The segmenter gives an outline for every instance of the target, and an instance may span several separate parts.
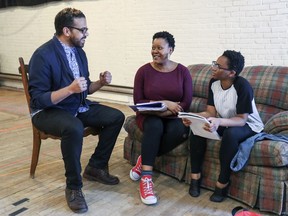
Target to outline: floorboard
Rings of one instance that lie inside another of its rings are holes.
[[[0,162],[0,215],[19,215],[64,216],[75,215],[67,206],[64,194],[65,185],[64,170],[64,166],[61,155],[59,141],[49,139],[42,142],[39,163],[37,167],[34,180],[30,178],[29,174],[32,146],[32,132],[31,123],[26,102],[23,91],[10,89],[0,88],[0,153],[1,157]],[[130,216],[135,215],[139,216],[150,215],[208,216],[230,216],[232,209],[236,206],[240,205],[248,207],[243,204],[229,198],[222,203],[214,203],[209,201],[209,197],[212,192],[208,190],[202,189],[200,198],[193,198],[189,196],[188,191],[189,186],[186,184],[168,176],[155,172],[153,177],[156,193],[159,200],[158,204],[153,206],[147,206],[141,203],[139,196],[138,182],[132,182],[129,177],[129,173],[131,166],[123,157],[123,142],[127,132],[122,129],[111,157],[109,168],[111,173],[118,176],[121,182],[119,185],[111,186],[89,181],[83,179],[83,190],[90,211],[82,215],[104,216],[109,215],[119,216],[121,215]],[[83,170],[97,142],[97,137],[90,136],[84,139],[83,150],[81,160]],[[105,103],[111,106],[121,109],[126,116],[133,114],[129,107],[122,105]]]

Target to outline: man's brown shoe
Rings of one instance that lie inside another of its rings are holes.
[[[75,190],[71,190],[73,189],[66,188],[65,191],[65,195],[67,203],[69,207],[73,212],[78,213],[83,213],[88,211],[88,207],[85,200],[84,196],[81,189]]]
[[[92,167],[88,165],[87,165],[83,174],[83,177],[89,180],[93,181],[97,181],[104,184],[111,185],[115,185],[119,183],[120,182],[118,177],[114,176],[109,174],[108,168],[104,169],[100,169]]]

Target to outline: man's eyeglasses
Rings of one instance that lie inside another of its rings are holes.
[[[69,28],[75,29],[79,31],[83,34],[87,34],[85,33],[89,30],[88,29],[87,27],[79,28],[71,26],[66,26]]]
[[[231,69],[227,68],[222,68],[216,61],[212,61],[212,65],[211,65],[213,69],[217,69],[228,70],[228,71]]]

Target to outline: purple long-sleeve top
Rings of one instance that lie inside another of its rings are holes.
[[[152,101],[156,101],[167,100],[175,102],[179,102],[179,104],[185,112],[189,109],[192,99],[192,79],[188,69],[184,66],[182,64],[178,64],[174,70],[170,72],[160,72],[156,70],[152,67],[150,63],[148,63],[139,68],[135,76],[134,83],[134,91],[133,95],[134,99],[134,104],[147,102]],[[142,129],[142,127],[145,116],[140,113],[137,113],[136,121],[138,126]]]

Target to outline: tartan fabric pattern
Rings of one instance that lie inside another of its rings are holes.
[[[263,122],[264,123],[265,123],[271,118],[278,113],[284,111],[284,110],[271,106],[269,106],[262,104],[256,104],[256,106]]]
[[[183,156],[174,156],[164,155],[156,158],[154,169],[173,177],[177,178],[178,180],[182,180],[185,174],[185,167],[187,163],[187,157],[188,151],[187,150],[187,154]],[[141,153],[141,143],[138,141],[134,139],[134,140],[127,136],[124,141],[124,158],[128,160],[129,161],[131,165],[135,165],[138,157]]]
[[[190,106],[189,109],[191,111],[196,112],[200,112],[205,110],[206,109],[207,99],[205,98],[193,97],[192,101],[193,101]]]
[[[255,143],[250,155],[247,166],[243,170],[231,174],[231,183],[228,194],[231,197],[247,204],[252,207],[257,207],[262,211],[272,212],[280,215],[284,211],[288,212],[288,190],[286,189],[288,185],[288,147],[287,143],[277,141],[263,140]],[[250,66],[244,68],[240,75],[248,80],[253,88],[256,105],[259,113],[265,125],[264,132],[275,134],[278,133],[288,135],[288,67],[268,66]],[[155,164],[155,169],[159,171],[184,181],[189,184],[190,182],[191,167],[188,140],[167,154],[157,158]],[[188,66],[193,82],[193,98],[189,110],[192,112],[199,112],[205,110],[208,96],[208,87],[211,76],[211,66],[204,64],[197,64]],[[220,141],[208,140],[203,166],[201,186],[213,190],[220,171],[219,156]],[[137,127],[135,120],[135,116],[128,116],[124,124],[124,127],[128,134],[124,142],[124,158],[134,165],[141,152],[142,131]]]
[[[283,111],[285,112],[281,112],[273,116],[267,121],[265,125],[264,130],[267,133],[275,134],[279,133],[288,134],[288,111]]]
[[[256,207],[263,211],[270,211],[275,213],[279,215],[281,214],[283,207],[283,203],[285,187],[285,182],[275,181],[268,179],[261,178],[260,183],[259,195],[258,199],[259,199],[257,204]]]
[[[155,169],[158,170],[163,173],[178,179],[179,181],[183,180],[183,178],[185,174],[185,169],[187,162],[188,156],[178,156],[162,155],[164,156],[157,157],[156,160],[155,165]]]
[[[260,177],[256,175],[246,172],[240,172],[236,174],[232,172],[231,178],[231,182],[229,190],[229,196],[233,198],[243,202],[243,201],[247,204],[252,207],[256,206],[260,182]]]
[[[273,66],[252,66],[248,67],[245,67],[243,71],[239,74],[248,80],[253,88],[254,89],[255,101],[258,104],[264,104],[270,106],[276,107],[284,110],[288,110],[288,76],[287,67]]]
[[[208,92],[209,82],[211,78],[212,71],[211,69],[211,65],[199,64],[195,64],[197,65],[192,65],[188,66],[188,71],[189,69],[192,79],[193,85],[193,96],[192,103],[194,103],[194,97],[208,98]]]
[[[264,140],[255,143],[253,148],[252,149],[248,163],[249,165],[268,166],[275,167],[279,167],[286,166],[288,163],[288,147],[287,143],[278,141]]]
[[[128,160],[129,161],[131,165],[135,165],[136,163],[132,157],[132,154],[135,154],[133,150],[132,149],[134,145],[134,140],[131,138],[130,137],[129,133],[127,137],[125,137],[124,142],[124,148],[123,155],[124,159]]]
[[[253,166],[249,165],[248,167],[247,165],[243,171],[244,172],[254,174],[262,178],[267,179],[280,181],[284,181],[288,179],[288,174],[287,169],[285,166],[281,167],[276,167],[258,166]]]
[[[288,147],[287,143],[278,141],[264,140],[260,141],[257,141],[251,151],[249,160],[248,161],[248,165],[279,167],[283,166],[288,165]],[[207,140],[207,147],[205,155],[206,158],[211,158],[218,159],[219,157],[220,141],[211,140]]]
[[[126,131],[132,138],[137,140],[141,142],[142,140],[142,132],[138,127],[136,123],[136,115],[131,115],[133,116],[128,116],[125,120],[125,122],[123,126]]]

